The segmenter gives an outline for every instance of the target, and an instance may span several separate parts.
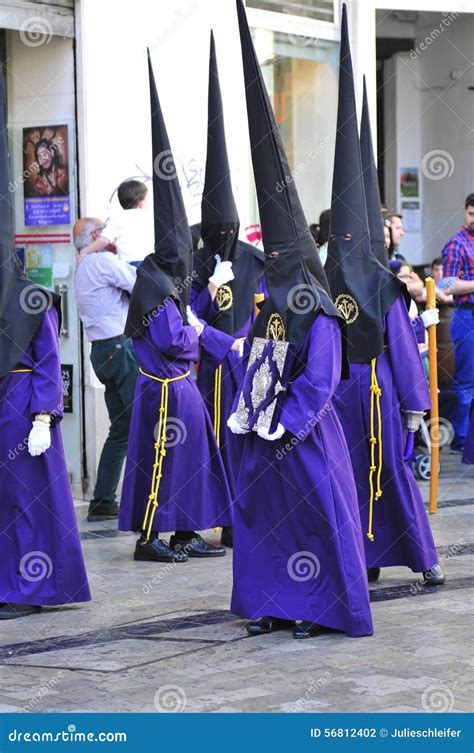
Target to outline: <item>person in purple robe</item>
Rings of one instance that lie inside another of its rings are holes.
[[[324,272],[293,181],[286,179],[291,173],[251,38],[244,8],[240,0],[237,4],[246,91],[249,131],[265,253],[265,278],[268,294],[249,335],[249,346],[261,341],[273,347],[280,342],[294,353],[290,381],[280,386],[281,412],[275,429],[258,424],[258,431],[243,428],[238,416],[241,398],[251,404],[272,374],[253,380],[238,397],[228,424],[239,437],[242,458],[234,508],[234,573],[231,612],[251,620],[246,627],[251,636],[289,628],[296,639],[307,638],[332,630],[345,632],[349,636],[365,636],[373,633],[356,492],[344,435],[332,404],[332,397],[341,376],[345,360],[341,334],[342,318],[331,300]]]
[[[8,189],[9,167],[6,131],[4,81],[0,72],[0,553],[0,621],[39,613],[42,607],[71,604],[88,601],[91,597],[81,547],[61,436],[60,424],[63,413],[62,386],[58,334],[60,322],[59,298],[48,290],[31,282],[22,270],[15,250],[10,193]]]
[[[208,544],[195,530],[232,525],[232,503],[225,472],[205,405],[191,373],[193,363],[199,360],[199,345],[214,344],[218,334],[195,317],[187,305],[192,278],[192,241],[149,57],[149,67],[152,125],[152,141],[154,164],[160,155],[167,154],[168,175],[155,168],[153,175],[155,250],[140,265],[131,298],[125,334],[133,338],[135,354],[139,365],[119,519],[119,530],[140,532],[134,556],[137,561],[184,562],[190,557],[216,557],[226,554],[225,547]],[[175,531],[168,543],[160,538],[160,531]]]
[[[336,306],[346,319],[351,379],[340,383],[336,391],[334,403],[348,443],[356,485],[365,546],[365,553],[369,581],[377,580],[381,567],[405,566],[422,573],[424,584],[438,585],[444,582],[425,508],[410,465],[414,433],[419,426],[423,412],[430,407],[429,391],[414,332],[407,311],[409,299],[405,286],[387,268],[383,246],[383,223],[372,149],[366,95],[364,99],[360,149],[356,114],[352,66],[347,24],[347,12],[344,4],[342,17],[338,115],[332,195],[330,239],[325,269]]]
[[[201,224],[191,229],[199,236],[194,253],[194,280],[191,293],[191,307],[199,317],[223,335],[215,339],[215,348],[203,348],[200,359],[197,382],[212,420],[214,432],[227,475],[231,494],[235,494],[236,478],[240,461],[238,444],[226,424],[238,386],[242,378],[242,352],[243,342],[255,317],[255,295],[260,292],[263,271],[264,255],[260,250],[239,240],[239,219],[232,188],[225,136],[223,110],[216,57],[214,38],[211,30],[209,77],[207,155],[201,211],[202,215]],[[232,528],[224,527],[222,533],[222,543],[232,547]],[[241,349],[235,349],[235,340],[241,340]]]

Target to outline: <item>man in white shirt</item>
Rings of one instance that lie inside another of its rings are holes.
[[[76,269],[75,280],[75,291],[77,306],[87,339],[91,342],[91,363],[98,378],[105,387],[105,399],[111,423],[109,433],[101,453],[93,499],[89,504],[88,522],[118,518],[116,494],[122,468],[126,456],[131,415],[138,365],[135,359],[132,341],[123,335],[129,306],[129,297],[135,283],[136,269],[111,251],[105,251],[87,255]],[[78,252],[95,241],[100,236],[105,224],[97,218],[80,218],[73,228],[74,242]]]

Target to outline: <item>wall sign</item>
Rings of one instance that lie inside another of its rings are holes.
[[[70,223],[69,169],[68,158],[68,125],[63,125],[40,126],[23,128],[23,174],[24,196],[24,221],[27,226],[61,225]]]

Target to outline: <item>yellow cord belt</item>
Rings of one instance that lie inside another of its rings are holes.
[[[15,369],[9,372],[12,374],[17,373],[28,373],[32,372],[32,369],[30,368],[26,368],[22,369]]]
[[[219,365],[215,372],[214,397],[214,422],[213,427],[218,447],[220,447],[220,432],[221,410],[221,396],[222,374],[222,365]]]
[[[369,515],[367,536],[372,542],[374,539],[373,530],[373,510],[374,498],[379,499],[382,495],[381,483],[382,463],[382,432],[381,409],[380,399],[382,392],[379,386],[376,373],[376,358],[371,360],[370,415],[370,442],[371,462],[369,474],[370,499],[369,502]],[[375,445],[378,444],[378,467],[375,463]],[[378,437],[375,436],[375,406],[377,413],[377,431]],[[374,481],[373,476],[377,470],[376,483],[376,490],[374,494]]]
[[[139,368],[141,374],[162,384],[159,418],[156,440],[154,445],[155,451],[155,461],[153,467],[151,490],[146,509],[142,528],[146,535],[147,541],[149,539],[156,510],[158,506],[158,494],[160,483],[162,476],[162,468],[163,460],[166,454],[166,435],[169,393],[168,387],[169,383],[185,378],[190,374],[190,371],[176,377],[163,379],[148,373]]]

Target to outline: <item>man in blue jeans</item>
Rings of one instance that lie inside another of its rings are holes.
[[[451,421],[454,431],[454,437],[451,446],[452,451],[462,453],[468,432],[471,406],[474,395],[474,193],[470,193],[466,198],[465,207],[464,226],[448,241],[443,250],[443,276],[454,278],[446,292],[453,294],[455,309],[451,325],[451,337],[454,345],[455,367],[453,378],[453,388],[457,396],[457,403],[451,415]]]
[[[105,399],[111,424],[100,458],[93,498],[90,503],[87,520],[91,522],[118,518],[116,494],[122,468],[127,452],[128,438],[138,365],[135,359],[132,341],[123,335],[129,306],[129,297],[136,280],[136,268],[118,257],[113,251],[105,250],[85,257],[77,268],[75,278],[75,291],[78,310],[87,338],[91,343],[91,362],[95,373],[105,388]],[[91,244],[101,233],[105,223],[98,219],[85,217],[76,222],[73,231],[74,242],[78,251]]]

